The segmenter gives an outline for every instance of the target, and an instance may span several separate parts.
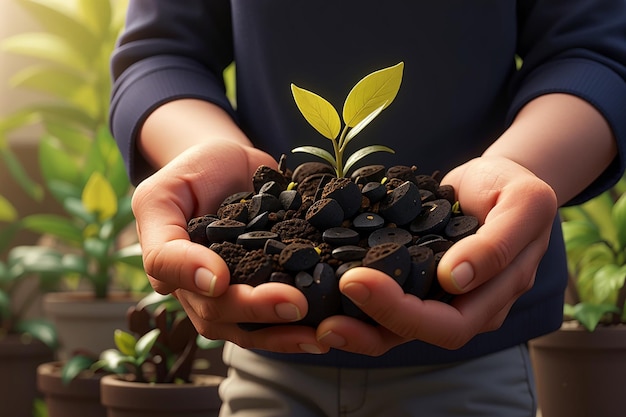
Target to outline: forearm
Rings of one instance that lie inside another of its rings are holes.
[[[184,151],[196,145],[218,143],[227,141],[239,144],[246,148],[252,148],[251,142],[226,112],[218,106],[208,102],[192,99],[182,99],[169,102],[158,108],[147,118],[141,130],[137,144],[140,151],[155,169],[159,169]]]
[[[502,156],[510,159],[527,168],[552,187],[557,196],[559,205],[564,204],[590,184],[602,173],[615,157],[617,152],[616,142],[608,124],[601,114],[590,104],[575,96],[564,94],[550,94],[541,96],[530,102],[521,110],[508,130],[484,152],[483,156]]]

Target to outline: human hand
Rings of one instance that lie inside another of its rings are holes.
[[[144,266],[152,287],[161,294],[174,293],[201,334],[212,339],[230,340],[244,347],[264,349],[281,352],[293,352],[320,351],[313,328],[302,326],[278,326],[252,332],[241,330],[237,322],[288,323],[299,319],[307,313],[306,299],[298,289],[284,284],[270,283],[255,288],[245,285],[231,285],[228,267],[221,257],[206,247],[189,241],[186,222],[191,218],[215,211],[223,199],[234,192],[249,189],[254,171],[261,165],[275,166],[276,162],[268,155],[253,148],[233,143],[223,142],[209,146],[201,145],[187,150],[138,186],[133,197],[133,210],[136,217],[138,234],[143,252]]]
[[[457,242],[442,258],[438,267],[438,280],[445,291],[458,295],[448,304],[433,300],[422,300],[403,292],[393,279],[380,271],[364,268],[355,268],[345,273],[340,280],[340,289],[380,325],[375,326],[344,316],[331,317],[322,322],[316,331],[321,344],[347,351],[376,356],[384,353],[393,347],[411,340],[420,340],[448,349],[460,348],[477,334],[499,328],[516,300],[533,285],[537,267],[548,245],[551,228],[557,209],[556,195],[549,186],[523,167],[508,159],[499,157],[481,157],[470,161],[449,173],[441,182],[454,186],[463,212],[477,217],[482,225],[476,233]]]

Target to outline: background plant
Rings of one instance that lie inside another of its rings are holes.
[[[20,334],[27,338],[32,337],[39,340],[47,345],[53,350],[59,346],[55,328],[48,320],[37,318],[27,318],[28,309],[32,306],[41,290],[41,287],[46,285],[46,279],[40,280],[36,283],[23,279],[25,272],[10,256],[6,262],[0,260],[0,340],[4,336],[10,334]],[[23,301],[19,303],[15,302],[15,295],[19,292]]]
[[[134,241],[128,246],[121,242],[123,233],[134,220],[130,207],[131,186],[126,174],[122,159],[108,128],[108,109],[111,86],[109,71],[109,58],[124,21],[128,0],[66,0],[15,0],[42,26],[42,31],[18,34],[4,40],[1,45],[5,51],[34,58],[37,62],[15,73],[10,81],[12,88],[36,91],[46,98],[9,114],[0,123],[0,155],[14,178],[35,201],[40,201],[44,192],[50,193],[66,211],[64,216],[47,213],[44,207],[42,213],[20,218],[2,230],[4,241],[8,242],[15,231],[24,228],[49,238],[52,244],[41,247],[20,247],[12,249],[12,257],[31,273],[41,274],[45,264],[47,274],[52,274],[75,286],[81,279],[90,283],[98,297],[105,297],[109,290],[114,270],[123,269],[124,276],[144,283],[139,246]],[[38,158],[43,184],[35,183],[17,160],[9,144],[9,133],[33,123],[40,123],[44,132],[39,144]],[[16,214],[8,199],[0,199],[0,218],[15,218]]]
[[[626,179],[622,178],[616,186],[597,197],[581,205],[562,208],[561,213],[564,220],[562,225],[566,247],[570,279],[569,288],[572,294],[573,302],[565,305],[565,315],[581,323],[587,330],[592,331],[600,324],[608,325],[626,322],[626,314],[625,310],[626,294]]]
[[[115,331],[114,338],[117,349],[108,349],[101,353],[99,360],[92,365],[90,369],[103,369],[108,372],[120,375],[132,374],[135,382],[170,383],[190,383],[197,348],[209,349],[221,346],[224,341],[213,341],[200,336],[177,300],[171,296],[162,296],[154,292],[139,302],[135,308],[130,309],[127,316],[129,332],[119,329]]]
[[[322,148],[311,146],[296,147],[292,152],[303,152],[312,154],[323,159],[332,165],[338,177],[343,177],[355,163],[371,153],[383,151],[393,153],[392,149],[382,145],[372,145],[357,150],[344,161],[344,154],[350,141],[387,107],[395,99],[401,83],[404,64],[401,62],[396,65],[373,72],[362,79],[353,87],[345,100],[342,113],[343,123],[336,109],[324,98],[312,92],[292,84],[291,88],[294,99],[298,108],[308,122],[321,134],[332,142],[334,155]]]

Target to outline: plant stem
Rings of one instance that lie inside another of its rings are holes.
[[[348,131],[348,126],[346,125],[342,130],[341,135],[340,133],[339,141],[332,141],[335,154],[336,164],[336,169],[337,177],[341,179],[344,175],[343,168],[343,153],[345,149],[345,139],[347,135]]]

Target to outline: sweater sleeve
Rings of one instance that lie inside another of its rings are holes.
[[[111,59],[113,83],[110,112],[110,123],[112,132],[125,159],[131,180],[135,185],[152,173],[152,169],[136,148],[135,138],[148,115],[156,108],[166,102],[179,98],[197,98],[212,102],[222,107],[235,118],[235,113],[226,96],[222,73],[233,59],[230,5],[229,0],[187,0],[183,2],[162,0],[142,0],[130,2],[125,30]]]
[[[593,105],[607,120],[617,141],[618,156],[597,180],[572,200],[569,205],[581,203],[609,188],[624,174],[626,151],[626,2],[622,0],[523,0],[518,3],[518,52],[523,62],[514,82],[513,97],[508,119],[510,123],[517,113],[526,103],[540,95],[559,92],[576,95]]]

